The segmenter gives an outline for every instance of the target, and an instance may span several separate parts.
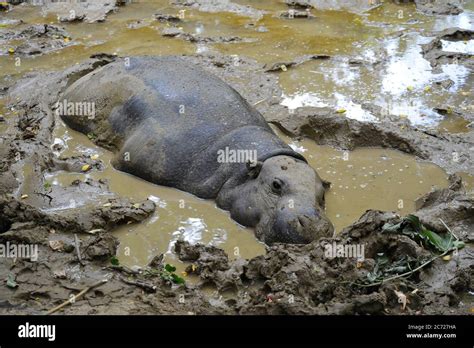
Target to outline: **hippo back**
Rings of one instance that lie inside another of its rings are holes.
[[[272,156],[284,154],[303,159],[274,134],[260,113],[252,107],[231,87],[215,76],[178,57],[136,57],[116,61],[98,69],[76,81],[65,92],[63,98],[69,103],[95,103],[95,114],[93,118],[74,115],[61,115],[65,122],[71,127],[84,133],[93,133],[97,143],[117,151],[117,159],[114,164],[117,168],[158,184],[175,187],[206,198],[214,198],[223,184],[232,176],[239,175],[244,179],[245,163],[230,163],[217,161],[218,151],[223,149],[256,151],[259,161]]]

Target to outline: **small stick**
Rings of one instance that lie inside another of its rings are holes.
[[[125,273],[131,275],[140,275],[142,272],[134,270],[128,267],[119,265],[112,265],[105,268],[109,269],[114,270]]]
[[[78,237],[77,234],[74,234],[75,243],[75,247],[78,259],[80,264],[83,265],[82,256],[81,257],[80,246],[80,242]]]
[[[444,226],[456,240],[457,242],[459,239],[452,231],[447,225],[440,217],[439,219]]]
[[[253,104],[253,106],[255,106],[265,101],[267,98],[265,98],[263,99],[258,101]]]
[[[130,280],[120,276],[119,278],[125,283],[131,285],[133,285],[139,287],[143,289],[147,292],[156,292],[157,286],[149,284],[145,282],[137,280]]]
[[[50,310],[45,314],[48,315],[55,313],[67,305],[71,303],[74,303],[77,299],[81,297],[85,294],[92,289],[101,285],[102,285],[108,281],[105,279],[99,281],[88,287],[87,287],[80,292],[76,295],[54,308]]]

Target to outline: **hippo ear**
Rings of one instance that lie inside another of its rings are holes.
[[[326,191],[330,188],[331,184],[331,182],[324,180],[322,180],[322,183],[323,187],[325,190]]]
[[[253,178],[259,177],[258,176],[259,174],[263,165],[263,162],[259,161],[247,161],[246,166],[248,171],[248,175]]]

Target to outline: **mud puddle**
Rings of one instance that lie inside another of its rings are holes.
[[[14,42],[0,42],[0,64],[4,77],[11,75],[18,76],[28,71],[47,70],[58,70],[83,61],[94,54],[101,53],[117,54],[122,56],[131,55],[170,55],[191,54],[195,52],[194,45],[182,40],[174,40],[160,36],[158,22],[154,20],[153,15],[160,8],[169,8],[168,1],[146,1],[148,2],[132,3],[127,6],[127,11],[118,12],[112,15],[103,23],[58,23],[57,16],[53,13],[44,12],[40,6],[17,6],[14,11],[5,14],[5,19],[21,19],[24,23],[17,25],[4,25],[0,30],[24,29],[31,25],[38,24],[47,24],[56,25],[65,29],[69,36],[65,39],[70,45],[60,50],[37,56],[18,57],[13,54],[6,54],[10,48],[15,49]]]
[[[442,132],[455,133],[468,133],[470,122],[456,115],[440,115],[433,108],[444,106],[455,106],[472,113],[472,92],[470,88],[474,78],[468,69],[460,64],[445,64],[437,71],[433,71],[428,61],[422,57],[420,45],[427,43],[433,33],[450,27],[473,29],[474,13],[466,11],[456,16],[431,17],[422,15],[413,4],[403,6],[389,3],[365,13],[358,14],[342,11],[322,11],[311,9],[312,18],[281,19],[280,14],[288,9],[287,4],[266,0],[257,4],[239,1],[240,5],[251,5],[264,14],[256,18],[227,12],[208,13],[189,7],[174,7],[165,0],[132,3],[108,17],[106,22],[89,24],[73,23],[59,23],[69,35],[70,46],[41,56],[22,57],[19,65],[14,55],[0,56],[0,64],[6,75],[14,75],[37,69],[59,69],[80,62],[93,54],[102,52],[121,55],[152,55],[191,54],[215,50],[236,57],[236,65],[242,52],[264,65],[279,64],[283,66],[307,55],[329,55],[331,59],[311,60],[279,72],[280,82],[285,98],[283,104],[291,108],[303,106],[332,106],[344,111],[347,117],[377,123],[377,117],[364,107],[363,103],[373,103],[385,109],[387,113],[410,121],[413,125],[434,128]],[[20,28],[39,23],[58,24],[56,16],[35,6],[21,6],[4,16],[8,19],[21,18],[25,23]],[[442,44],[447,51],[472,53],[472,42],[446,42]],[[176,22],[155,20],[154,14],[172,15],[177,18]],[[162,31],[172,28],[188,35],[164,37]],[[12,43],[1,45],[1,51],[8,51]]]
[[[286,71],[280,71],[280,83],[285,93],[283,104],[292,109],[303,106],[330,106],[344,111],[347,117],[363,121],[378,122],[377,117],[364,107],[363,103],[373,103],[382,108],[386,114],[409,120],[413,125],[437,129],[444,132],[457,133],[469,132],[469,121],[452,115],[442,115],[434,111],[435,107],[443,105],[456,106],[468,112],[472,112],[472,91],[470,87],[474,81],[469,69],[459,64],[446,64],[434,71],[427,60],[422,57],[421,45],[430,42],[430,32],[437,31],[454,26],[472,30],[473,13],[464,13],[457,16],[432,19],[423,18],[411,7],[401,7],[389,4],[373,11],[365,17],[357,17],[354,21],[365,27],[372,27],[372,40],[354,41],[349,54],[341,51],[336,59],[309,61]],[[473,41],[444,42],[443,50],[471,54]],[[420,29],[424,33],[425,37],[419,34]],[[442,83],[446,88],[439,88]]]
[[[435,105],[469,106],[472,96],[467,87],[473,84],[473,76],[461,65],[444,65],[441,72],[434,73],[420,51],[420,45],[431,39],[409,32],[430,31],[456,26],[467,29],[472,26],[473,13],[467,11],[457,16],[427,17],[417,12],[414,5],[402,6],[388,4],[363,14],[340,11],[311,11],[315,18],[290,19],[280,18],[279,14],[289,9],[285,4],[267,0],[252,5],[264,15],[256,18],[226,12],[209,13],[190,8],[172,7],[167,0],[131,4],[108,17],[105,23],[61,23],[73,44],[59,51],[33,57],[21,57],[21,64],[16,64],[14,55],[0,56],[4,76],[18,76],[28,71],[42,69],[58,69],[80,62],[92,54],[103,52],[124,56],[141,55],[191,54],[215,49],[225,54],[237,56],[243,52],[263,65],[290,62],[303,56],[315,54],[328,55],[331,59],[311,60],[277,73],[284,95],[282,104],[292,109],[302,106],[335,106],[347,117],[370,122],[378,122],[378,118],[362,106],[362,101],[380,105],[401,118],[406,118],[416,125],[436,127],[445,132],[456,133],[468,132],[469,120],[451,115],[443,116],[432,110]],[[119,254],[123,263],[130,265],[145,265],[153,256],[164,252],[172,259],[171,246],[180,236],[189,241],[211,243],[222,248],[230,255],[248,258],[264,253],[263,245],[256,241],[252,231],[239,226],[211,202],[200,200],[183,192],[153,185],[113,169],[110,163],[111,153],[94,146],[86,137],[61,127],[56,132],[57,141],[68,145],[62,155],[97,154],[105,164],[105,171],[86,174],[57,173],[48,178],[53,184],[68,185],[75,179],[108,178],[112,191],[135,200],[150,198],[157,203],[156,213],[142,224],[122,227],[116,232],[122,241]],[[404,214],[414,211],[414,200],[434,188],[447,186],[446,174],[436,166],[417,162],[414,158],[389,149],[360,149],[350,152],[341,152],[328,147],[318,146],[310,140],[295,142],[286,137],[287,142],[301,150],[321,176],[333,184],[327,195],[327,211],[338,231],[356,220],[367,209],[391,210]],[[36,6],[21,6],[4,16],[11,19],[20,18],[25,22],[19,26],[45,23],[58,24],[55,14],[40,11]],[[175,26],[182,32],[201,38],[234,37],[244,39],[229,43],[191,43],[186,40],[161,35],[163,29]],[[157,21],[153,16],[158,13],[179,16],[177,24]],[[445,42],[446,48],[470,51],[471,43]],[[433,88],[433,82],[450,79],[454,83],[447,91]]]
[[[308,139],[298,140],[293,140],[280,132],[276,132],[295,150],[303,154],[311,165],[323,179],[332,183],[330,189],[326,194],[326,213],[335,226],[336,233],[341,232],[343,228],[356,221],[366,210],[373,209],[396,212],[399,214],[404,215],[415,211],[415,200],[431,190],[448,187],[447,174],[438,166],[428,163],[420,163],[412,156],[407,155],[395,150],[375,148],[362,148],[351,151],[339,151],[327,146],[320,146]]]
[[[291,110],[306,105],[331,105],[338,113],[329,121],[351,118],[379,124],[383,136],[401,126],[403,118],[422,130],[406,125],[410,144],[427,145],[425,150],[438,156],[418,156],[433,160],[451,173],[461,170],[465,188],[472,191],[474,186],[469,157],[462,153],[472,142],[472,75],[463,64],[443,59],[435,69],[423,58],[420,45],[431,41],[439,30],[456,27],[472,29],[474,4],[469,4],[465,12],[455,16],[424,16],[412,4],[396,5],[390,2],[369,12],[319,11],[311,8],[309,18],[287,18],[289,7],[282,2],[235,0],[234,4],[254,7],[241,12],[228,9],[208,12],[192,7],[173,6],[166,0],[131,3],[106,17],[105,22],[88,24],[82,22],[58,23],[56,15],[36,6],[18,6],[0,18],[0,96],[18,78],[30,72],[56,70],[70,67],[96,53],[116,54],[120,56],[186,54],[229,82],[270,120],[273,111],[287,111],[279,103]],[[8,127],[14,125],[14,135],[25,137],[25,166],[16,178],[21,185],[10,207],[38,206],[59,233],[69,240],[72,230],[53,215],[64,210],[67,222],[82,223],[80,205],[91,204],[86,213],[100,207],[109,191],[98,179],[107,179],[111,192],[130,198],[132,205],[148,198],[156,203],[156,212],[145,220],[92,236],[86,234],[91,229],[79,228],[81,241],[100,244],[97,250],[102,259],[87,259],[87,265],[103,273],[115,252],[113,234],[121,242],[117,254],[123,266],[145,266],[156,256],[165,253],[165,261],[175,265],[179,274],[192,262],[199,270],[186,278],[186,286],[172,287],[157,275],[156,279],[133,275],[148,284],[125,282],[118,270],[101,300],[97,294],[66,309],[66,313],[207,313],[345,314],[350,313],[366,314],[409,313],[467,313],[464,307],[455,308],[456,298],[450,287],[463,296],[468,288],[468,261],[458,273],[456,257],[448,263],[441,259],[435,269],[421,275],[442,279],[431,283],[423,279],[408,289],[405,281],[396,284],[388,283],[377,290],[354,294],[341,280],[353,281],[354,274],[372,270],[374,259],[359,270],[349,259],[339,264],[323,258],[322,245],[278,245],[267,249],[255,239],[253,232],[235,223],[211,201],[202,200],[181,191],[154,185],[113,169],[110,163],[113,154],[96,146],[85,136],[56,123],[53,150],[63,157],[75,156],[95,158],[93,167],[85,173],[56,171],[43,175],[35,155],[37,149],[41,160],[47,158],[43,145],[49,141],[49,128],[37,133],[15,129],[26,115],[0,109],[7,122],[0,123],[0,132],[12,155],[15,143],[8,136]],[[310,139],[296,140],[281,135],[292,147],[301,152],[324,179],[333,183],[326,197],[327,212],[339,233],[346,226],[359,221],[337,237],[350,243],[368,241],[381,252],[388,250],[390,243],[398,245],[400,254],[423,255],[418,245],[400,237],[390,238],[380,246],[378,233],[385,222],[397,219],[393,214],[366,210],[371,209],[390,211],[403,215],[415,211],[415,199],[434,189],[447,187],[446,173],[438,167],[391,149],[360,148],[347,152],[316,144]],[[57,252],[47,246],[51,231],[35,226],[23,234],[38,237],[49,260],[42,271],[31,271],[28,266],[0,264],[2,276],[15,271],[19,287],[15,295],[20,302],[41,292],[51,296],[41,304],[29,299],[29,304],[44,311],[67,299],[76,278],[64,279],[65,288],[50,270],[72,266],[79,268],[75,253]],[[427,226],[440,233],[445,232],[439,220],[443,219],[458,236],[468,241],[472,225],[472,202],[458,190],[456,178],[450,178],[450,189],[433,192],[422,199],[423,209],[416,212]],[[58,49],[45,50],[33,55],[7,52],[26,40],[2,40],[5,31],[26,29],[35,24],[63,27],[67,36],[47,40],[61,44]],[[62,187],[57,192],[66,192],[65,197],[55,196],[51,204],[34,193],[39,183]],[[443,50],[472,54],[472,42],[442,40]],[[412,297],[413,309],[401,310],[391,285]],[[204,245],[184,246],[173,254],[169,251],[179,238]],[[404,138],[392,137],[379,145],[400,149]],[[23,232],[25,226],[14,209],[9,216],[15,221],[16,233]],[[448,162],[455,149],[466,165],[451,167]],[[277,77],[283,93],[273,93],[274,105],[270,93],[254,93],[255,89],[277,91]],[[347,137],[359,136],[361,127],[347,126]],[[197,277],[211,282],[192,292]],[[203,259],[190,259],[186,249],[198,250]],[[143,290],[150,291],[150,285],[156,285],[158,293],[143,297]],[[386,117],[365,104],[376,105],[387,110]],[[86,178],[94,179],[90,199],[83,199],[89,193]],[[33,223],[36,210],[28,208],[27,223]],[[188,294],[185,306],[177,298],[181,291]],[[297,305],[288,305],[286,298],[296,294]],[[241,291],[250,293],[250,299],[236,299]],[[9,171],[11,157],[5,156],[2,162]],[[42,107],[27,111],[39,117]],[[3,293],[11,299],[13,292],[5,288]],[[162,22],[155,19],[156,13],[164,14]],[[421,300],[411,291],[420,288]],[[227,303],[230,308],[222,307],[220,295]],[[462,112],[449,112],[451,105]],[[85,269],[85,279],[94,275]],[[22,19],[23,25],[9,20]],[[82,184],[70,185],[77,178]],[[251,285],[239,283],[251,279]],[[178,16],[170,21],[166,15]]]

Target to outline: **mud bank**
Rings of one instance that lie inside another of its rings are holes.
[[[119,7],[125,5],[129,2],[125,0],[93,0],[95,1],[88,0],[73,2],[44,1],[40,4],[33,1],[22,0],[20,1],[11,1],[11,5],[23,5],[28,3],[32,3],[37,6],[42,6],[42,10],[45,15],[54,14],[58,22],[75,22],[96,23],[105,21],[107,17],[110,13],[117,12]]]
[[[382,231],[385,224],[399,222],[401,218],[392,213],[377,211],[367,211],[357,222],[347,228],[336,239],[324,239],[306,246],[280,245],[269,247],[266,255],[247,260],[229,261],[226,254],[217,248],[178,242],[174,249],[182,261],[193,263],[187,270],[200,276],[199,286],[212,284],[222,293],[231,293],[235,295],[221,301],[220,306],[230,308],[241,314],[468,314],[471,305],[461,300],[471,285],[473,273],[472,264],[472,248],[461,249],[450,261],[438,259],[408,279],[399,279],[372,286],[357,283],[367,278],[377,265],[377,259],[383,254],[393,265],[404,259],[421,262],[430,258],[430,253],[407,236],[386,234]],[[452,186],[444,191],[430,194],[421,200],[429,203],[416,212],[427,221],[435,221],[442,214],[446,220],[451,213],[452,218],[446,224],[460,224],[456,231],[466,231],[466,226],[472,226],[473,198],[467,196],[459,185],[458,178],[452,177]],[[360,260],[327,256],[328,247],[335,244],[342,245],[362,244],[365,249],[365,260]],[[458,207],[446,210],[446,202],[452,200],[447,196],[455,196],[470,207]],[[435,228],[440,232],[445,232],[445,228]],[[463,236],[464,241],[473,237]],[[433,200],[433,194],[438,198]]]
[[[152,201],[135,202],[121,197],[109,190],[107,182],[94,180],[76,181],[67,187],[46,185],[45,175],[57,171],[73,172],[100,171],[104,163],[92,157],[59,157],[52,134],[57,118],[52,108],[66,87],[85,74],[117,58],[110,55],[98,55],[87,61],[60,72],[32,73],[5,89],[10,113],[5,115],[7,130],[1,137],[0,186],[2,190],[0,206],[0,243],[38,244],[39,260],[7,258],[0,263],[0,278],[11,280],[0,287],[0,312],[5,313],[38,314],[43,313],[100,279],[108,280],[63,311],[67,314],[138,314],[142,313],[179,314],[432,314],[469,314],[472,305],[466,300],[472,285],[473,268],[472,253],[474,203],[472,195],[464,191],[460,178],[452,175],[450,188],[429,193],[419,200],[416,214],[427,227],[445,236],[449,226],[452,233],[467,244],[448,260],[438,259],[407,278],[400,278],[377,285],[367,283],[368,275],[375,272],[382,253],[391,264],[419,266],[433,254],[407,236],[382,232],[384,225],[400,223],[400,217],[393,213],[370,210],[338,236],[303,246],[279,244],[266,249],[266,254],[246,260],[241,258],[233,260],[220,248],[177,241],[173,251],[187,266],[184,274],[173,275],[166,266],[162,255],[157,255],[148,267],[131,269],[117,264],[114,260],[118,242],[113,232],[117,226],[138,223],[150,216],[156,207]],[[450,172],[473,170],[470,155],[457,163],[447,159],[451,154],[474,144],[467,135],[460,140],[450,136],[432,135],[406,124],[403,128],[387,123],[372,125],[344,118],[336,109],[300,108],[292,113],[281,104],[281,94],[276,75],[250,59],[225,56],[216,54],[182,57],[188,61],[202,66],[227,81],[262,112],[268,120],[292,135],[309,137],[320,143],[349,149],[366,146],[381,146],[400,150],[436,162]],[[364,245],[364,259],[326,256],[327,245]],[[174,281],[176,276],[185,278],[185,284]],[[101,144],[101,139],[92,137],[92,141]]]
[[[383,1],[371,1],[369,2],[361,0],[332,0],[328,1],[310,0],[286,0],[285,2],[290,6],[302,8],[309,8],[329,10],[345,10],[357,12],[364,12],[369,11],[382,5]],[[414,3],[419,11],[428,15],[456,15],[463,12],[462,6],[463,2],[459,0],[451,1],[453,0],[394,0],[392,1],[398,4],[405,4]]]
[[[474,139],[472,133],[464,135],[443,134],[412,126],[404,120],[388,117],[381,113],[379,109],[370,105],[366,105],[372,110],[377,110],[381,121],[377,123],[362,122],[341,116],[341,112],[334,109],[309,107],[299,108],[291,112],[287,110],[282,110],[273,113],[267,117],[268,121],[275,124],[288,134],[292,136],[303,136],[314,140],[319,144],[332,146],[338,148],[350,150],[361,147],[380,147],[396,149],[401,151],[435,163],[450,173],[461,172],[473,173],[473,167],[472,148],[474,144]]]
[[[423,57],[430,62],[431,66],[438,69],[440,65],[449,63],[462,64],[472,69],[474,66],[472,59],[473,55],[472,52],[453,52],[449,51],[450,47],[446,48],[444,47],[443,42],[456,43],[460,43],[466,45],[474,39],[474,30],[467,30],[459,28],[448,28],[437,34],[435,38],[430,42],[428,44],[422,45],[422,49]]]
[[[414,0],[418,10],[426,14],[431,15],[455,15],[459,14],[463,12],[463,1],[455,0],[456,1],[448,0],[439,0],[435,1],[427,0]]]
[[[32,56],[44,54],[59,50],[71,45],[69,34],[64,29],[54,25],[45,24],[43,25],[34,25],[22,30],[11,29],[0,33],[0,55],[11,55],[15,54],[18,57]],[[8,43],[12,41],[16,43],[14,44]]]
[[[238,14],[238,15],[251,17],[257,19],[262,17],[265,12],[256,9],[250,6],[245,6],[229,0],[216,1],[210,0],[171,0],[170,3],[175,6],[192,8],[197,9],[200,11],[213,13],[222,12],[228,12]]]

